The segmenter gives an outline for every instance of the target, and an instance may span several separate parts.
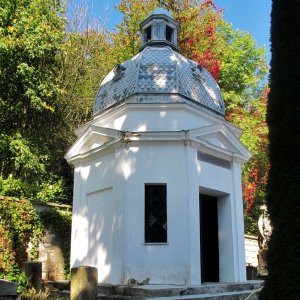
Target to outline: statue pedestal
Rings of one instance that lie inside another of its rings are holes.
[[[266,254],[268,247],[268,242],[269,242],[272,231],[272,229],[266,205],[263,205],[260,207],[263,213],[262,214],[259,219],[258,224],[260,234],[259,239],[259,243],[260,249],[258,255],[258,266],[257,270],[259,278],[264,278],[268,275],[267,266]]]
[[[82,266],[76,267],[71,269],[71,300],[96,300],[98,293],[97,287],[98,283],[98,273],[97,268],[88,266]]]

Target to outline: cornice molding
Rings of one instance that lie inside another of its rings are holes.
[[[231,161],[235,161],[241,163],[246,162],[251,156],[250,152],[245,148],[226,124],[218,124],[190,130],[174,131],[158,131],[138,132],[120,131],[112,129],[104,128],[94,125],[90,125],[89,127],[68,152],[65,157],[69,163],[73,165],[78,164],[83,161],[87,161],[111,152],[125,145],[126,147],[150,144],[160,144],[181,143],[185,146],[190,146],[206,152],[217,157]],[[216,138],[219,133],[224,138],[231,147],[227,149],[223,147],[220,147],[205,139],[210,136]],[[89,142],[91,144],[97,135],[104,136],[109,139],[109,140],[94,148],[87,150],[84,149],[85,144]]]

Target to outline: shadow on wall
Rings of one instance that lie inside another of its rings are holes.
[[[75,230],[74,234],[76,239],[73,243],[76,244],[76,249],[72,249],[73,255],[75,251],[76,258],[72,264],[72,266],[90,266],[98,268],[98,282],[112,282],[113,280],[111,272],[112,268],[118,265],[118,259],[115,254],[116,250],[120,248],[121,236],[120,234],[122,219],[121,215],[117,212],[118,208],[116,204],[116,200],[113,197],[113,188],[109,188],[104,190],[98,191],[87,195],[87,206],[82,210],[84,214],[80,216],[81,221],[79,225]],[[86,228],[83,233],[81,225],[84,225]],[[74,216],[74,220],[79,219]],[[82,238],[82,234],[86,235]]]
[[[71,267],[86,266],[96,267],[98,270],[98,282],[115,283],[120,283],[122,274],[124,249],[124,205],[123,197],[125,190],[125,181],[129,179],[135,171],[135,156],[139,150],[136,146],[132,149],[121,149],[122,155],[118,157],[118,154],[109,157],[112,161],[94,161],[82,168],[83,174],[81,181],[84,199],[80,199],[80,203],[74,203],[74,213],[72,223],[73,228],[72,239],[72,258]],[[87,186],[94,191],[86,193]],[[102,189],[101,186],[109,186]]]

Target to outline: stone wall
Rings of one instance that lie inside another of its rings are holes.
[[[258,265],[258,250],[259,252],[258,238],[253,236],[247,235],[245,235],[245,251],[246,261],[246,265],[249,266],[257,267]]]
[[[46,230],[45,235],[42,241],[39,246],[39,261],[42,262],[42,279],[47,280],[65,280],[64,271],[64,259],[63,254],[61,248],[61,242],[57,239],[56,234],[52,227],[51,227]]]
[[[42,262],[42,279],[51,281],[58,280],[62,280],[66,279],[64,273],[64,258],[62,250],[62,246],[64,241],[59,238],[57,232],[55,232],[54,227],[50,225],[45,231],[45,234],[42,241],[39,246],[39,261]],[[53,203],[34,203],[33,205],[37,211],[49,210],[50,209],[56,207],[60,209],[71,209],[71,205],[60,205]]]

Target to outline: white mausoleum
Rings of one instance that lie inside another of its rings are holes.
[[[117,284],[125,283],[132,278],[140,282],[148,278],[151,284],[172,284],[199,285],[204,282],[240,282],[246,280],[245,264],[244,231],[241,186],[241,166],[251,156],[239,140],[242,131],[224,119],[224,104],[219,87],[209,72],[195,62],[179,54],[177,44],[177,25],[169,12],[160,7],[154,10],[141,25],[143,45],[139,54],[119,65],[107,75],[100,87],[95,99],[93,119],[79,128],[76,132],[78,139],[65,156],[68,162],[74,166],[74,189],[71,258],[71,267],[86,265],[97,267],[99,282]]]

